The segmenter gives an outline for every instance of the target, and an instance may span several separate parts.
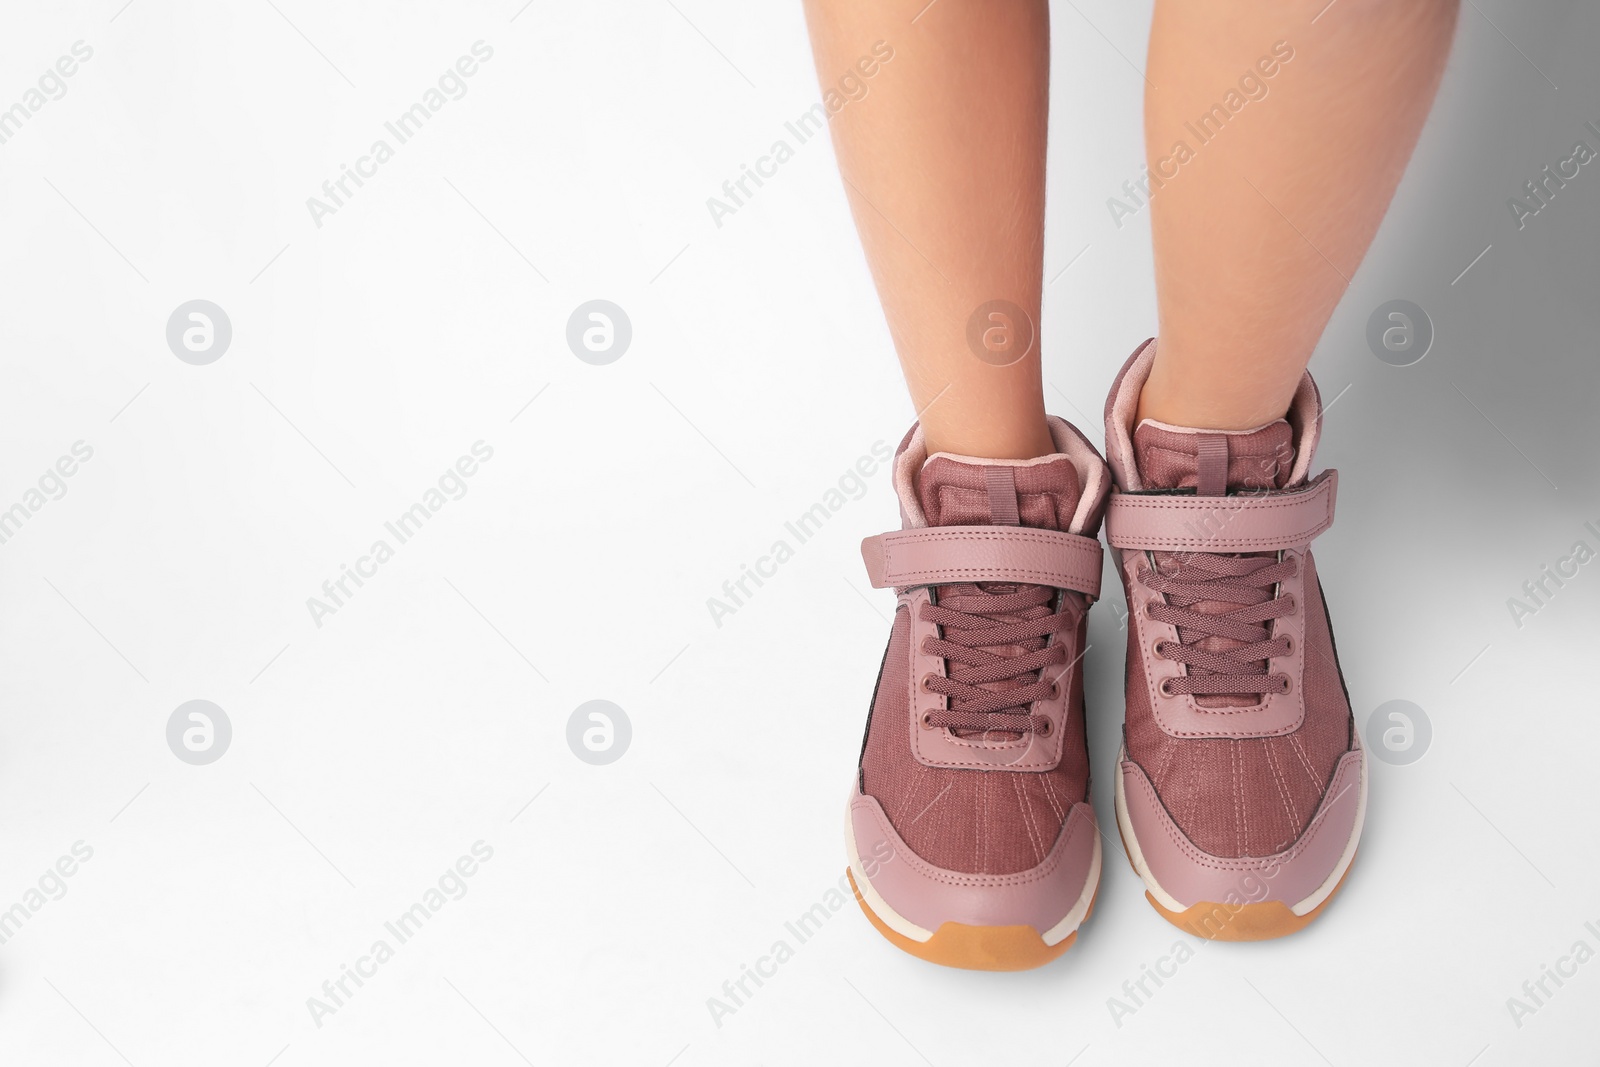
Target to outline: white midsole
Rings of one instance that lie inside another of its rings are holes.
[[[851,805],[847,802],[845,828],[845,837],[850,870],[863,899],[877,917],[896,933],[918,942],[926,942],[932,938],[934,931],[925,929],[898,914],[877,891],[864,871],[855,841]],[[1080,896],[1063,919],[1041,935],[1044,944],[1053,947],[1077,930],[1089,910],[1101,875],[1102,855],[1100,835],[1096,832],[1090,871]]]
[[[1175,912],[1185,912],[1190,905],[1184,905],[1161,887],[1149,870],[1128,816],[1123,775],[1121,765],[1127,758],[1125,746],[1119,753],[1117,772],[1115,776],[1115,811],[1118,825],[1132,864],[1154,898],[1165,909]],[[1367,801],[1368,761],[1363,757],[1357,811],[1351,835],[1335,868],[1314,892],[1290,908],[1294,915],[1303,916],[1322,904],[1333,892],[1353,861],[1363,826]]]

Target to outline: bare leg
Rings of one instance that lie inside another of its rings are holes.
[[[1157,0],[1149,53],[1145,135],[1150,166],[1164,182],[1151,197],[1161,341],[1138,415],[1189,428],[1248,429],[1282,417],[1318,339],[1378,228],[1434,98],[1455,27],[1457,0],[1293,0],[1289,2]],[[1232,90],[1247,103],[1204,128],[1200,120]],[[1239,87],[1246,71],[1267,94],[1251,100]],[[1172,159],[1179,140],[1194,151],[1187,163]],[[1255,64],[1265,56],[1277,70],[1269,77]]]
[[[926,0],[807,0],[806,9],[820,80],[830,88],[881,40],[894,56],[872,77],[869,95],[842,108],[829,122],[841,171],[906,380],[927,437],[929,449],[987,458],[1025,459],[1055,451],[1045,421],[1037,332],[1042,282],[1045,155],[1049,57],[1047,4],[1042,0],[965,0],[926,7]],[[1000,299],[1022,309],[1035,340],[1030,352],[1004,367],[978,357],[968,342],[968,323],[979,306]]]

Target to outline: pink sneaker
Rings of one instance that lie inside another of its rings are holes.
[[[1089,797],[1080,659],[1085,647],[1085,613],[1099,590],[1103,552],[1096,537],[1111,480],[1098,452],[1066,421],[1050,419],[1057,454],[1026,461],[994,461],[942,454],[927,457],[920,427],[914,427],[898,450],[893,471],[905,529],[865,540],[862,551],[873,586],[898,590],[895,619],[873,699],[846,827],[851,881],[868,920],[891,942],[919,958],[956,967],[1016,971],[1040,965],[1067,951],[1094,904],[1102,851]]]
[[[1140,392],[1154,358],[1155,341],[1143,344],[1123,367],[1106,406],[1107,448],[1116,484],[1106,515],[1107,534],[1126,590],[1129,613],[1124,744],[1116,790],[1116,815],[1126,850],[1157,911],[1185,931],[1219,940],[1261,940],[1291,933],[1311,922],[1339,888],[1354,857],[1365,811],[1366,770],[1309,544],[1333,519],[1337,472],[1308,477],[1322,417],[1317,389],[1308,373],[1297,388],[1288,417],[1251,431],[1212,432],[1134,421]]]

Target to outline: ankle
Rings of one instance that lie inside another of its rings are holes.
[[[1275,390],[1247,380],[1219,381],[1212,376],[1202,380],[1194,380],[1172,370],[1170,362],[1164,364],[1159,355],[1141,391],[1135,417],[1135,426],[1147,419],[1178,427],[1223,431],[1251,430],[1285,417],[1290,403]]]
[[[949,452],[953,456],[970,456],[974,459],[1036,459],[1040,456],[1049,456],[1056,451],[1056,443],[1050,434],[1050,427],[1039,425],[1036,432],[1023,432],[1019,430],[1006,430],[1001,427],[961,427],[957,431],[934,434],[933,430],[926,430],[924,437],[929,454]]]
[[[1019,422],[986,424],[979,420],[964,420],[954,423],[931,424],[925,421],[923,426],[927,455],[941,452],[990,460],[1025,460],[1053,454],[1058,451],[1048,424],[1042,414],[1038,418]]]

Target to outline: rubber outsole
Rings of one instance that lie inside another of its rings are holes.
[[[1233,942],[1248,942],[1270,940],[1296,933],[1316,919],[1338,895],[1355,864],[1353,857],[1335,887],[1321,903],[1303,915],[1296,915],[1288,905],[1280,901],[1266,901],[1244,904],[1231,904],[1201,901],[1182,911],[1174,911],[1161,905],[1147,888],[1144,895],[1153,909],[1171,924],[1186,933],[1209,940]],[[1139,874],[1119,820],[1119,838],[1131,867]]]
[[[1078,929],[1053,946],[1046,944],[1038,930],[1031,925],[977,926],[953,922],[943,923],[926,942],[919,942],[889,928],[865,901],[848,867],[847,875],[859,906],[870,922],[885,939],[910,955],[943,966],[984,971],[1019,971],[1037,968],[1057,959],[1074,945],[1079,932],[1093,913],[1099,890],[1098,885]]]
[[[1152,907],[1171,924],[1189,934],[1215,941],[1245,942],[1269,940],[1297,933],[1320,915],[1336,897],[1349,875],[1349,866],[1334,888],[1320,904],[1303,915],[1296,915],[1287,904],[1280,901],[1268,901],[1239,905],[1233,905],[1202,901],[1180,912],[1174,912],[1162,906],[1147,889],[1145,894]]]

